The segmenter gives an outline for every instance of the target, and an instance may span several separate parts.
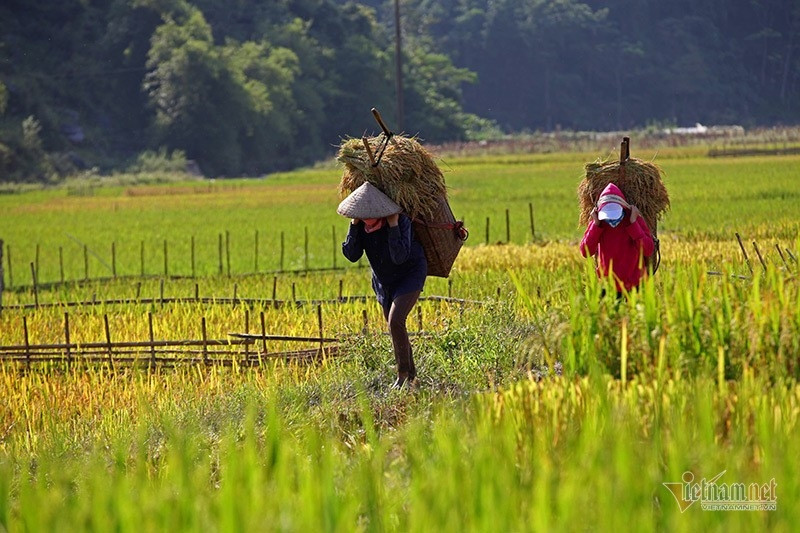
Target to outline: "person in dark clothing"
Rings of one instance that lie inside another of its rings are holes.
[[[401,213],[401,208],[374,186],[368,182],[357,189],[340,204],[338,212],[352,219],[347,236],[342,246],[343,255],[351,262],[357,261],[365,253],[372,269],[372,287],[381,306],[391,334],[398,376],[392,387],[398,388],[411,383],[417,375],[405,321],[422,291],[427,274],[427,263],[422,245],[414,238],[412,223],[408,216]]]

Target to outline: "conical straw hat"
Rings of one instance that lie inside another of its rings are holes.
[[[380,218],[399,213],[402,211],[401,207],[377,188],[369,182],[365,182],[357,188],[342,201],[337,208],[337,212],[341,215],[351,218],[359,219]]]

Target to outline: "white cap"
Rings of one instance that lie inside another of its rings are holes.
[[[610,202],[605,204],[599,209],[598,214],[598,219],[602,221],[603,220],[616,220],[620,218],[623,214],[623,207],[619,204],[614,202]]]

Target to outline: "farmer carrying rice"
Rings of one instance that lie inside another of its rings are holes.
[[[617,288],[618,298],[623,292],[637,287],[647,272],[645,258],[654,252],[654,240],[646,222],[637,207],[628,203],[621,190],[613,183],[609,183],[603,190],[594,209],[590,213],[591,218],[580,245],[580,250],[584,257],[597,255],[598,260],[597,273],[599,277],[612,277]]]
[[[397,366],[398,376],[392,387],[399,388],[411,384],[417,376],[405,320],[418,299],[423,288],[427,273],[427,261],[422,247],[414,236],[411,219],[403,213],[400,206],[369,182],[365,182],[345,198],[338,207],[337,212],[352,219],[347,236],[342,246],[343,255],[351,262],[356,262],[365,252],[372,269],[372,285],[389,327]]]

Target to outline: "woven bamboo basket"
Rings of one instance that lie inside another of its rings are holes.
[[[428,265],[428,276],[447,278],[468,234],[461,221],[456,221],[448,202],[446,198],[441,197],[438,208],[430,219],[414,218],[413,223],[414,234],[421,244],[424,250]]]

